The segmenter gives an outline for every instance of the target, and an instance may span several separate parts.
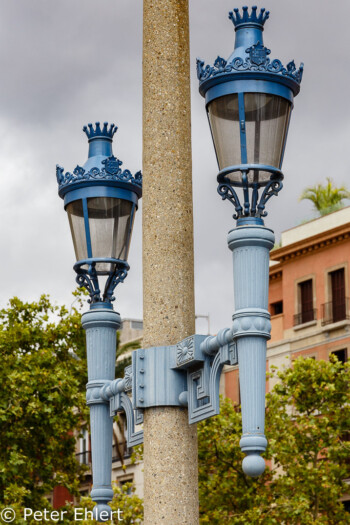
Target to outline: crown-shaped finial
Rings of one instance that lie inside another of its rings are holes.
[[[249,15],[247,6],[243,6],[243,12],[241,16],[238,8],[234,8],[233,12],[229,12],[229,18],[233,23],[236,29],[240,26],[244,24],[254,24],[263,27],[265,22],[269,17],[269,11],[266,11],[265,8],[261,8],[259,15],[257,17],[257,6],[253,6],[252,9],[251,14]]]
[[[100,123],[96,122],[95,126],[95,130],[90,122],[87,126],[83,126],[83,130],[86,134],[89,140],[91,140],[97,138],[107,138],[111,140],[113,137],[118,128],[114,124],[110,124],[110,128],[108,130],[108,124],[106,121],[103,125],[103,128],[101,129]]]

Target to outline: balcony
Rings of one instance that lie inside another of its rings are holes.
[[[298,326],[304,324],[314,321],[317,319],[317,309],[309,309],[294,315],[294,326]]]
[[[322,304],[322,326],[334,323],[345,320],[350,320],[350,314],[349,309],[350,301],[348,297],[344,297],[342,300],[332,301]]]

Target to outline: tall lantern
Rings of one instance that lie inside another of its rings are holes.
[[[240,445],[246,456],[243,461],[243,469],[248,475],[256,476],[264,472],[265,464],[260,455],[266,449],[267,443],[264,433],[266,366],[266,343],[270,336],[271,324],[268,309],[269,253],[275,243],[273,231],[265,227],[262,217],[266,217],[265,205],[272,195],[277,195],[282,188],[283,175],[281,171],[294,97],[299,93],[303,70],[303,65],[297,70],[293,60],[284,67],[280,60],[270,58],[271,52],[263,43],[264,25],[270,14],[262,8],[257,14],[257,7],[253,6],[250,14],[246,5],[241,13],[236,9],[228,14],[235,27],[236,35],[234,51],[227,60],[218,56],[213,66],[205,65],[202,60],[196,60],[200,94],[205,98],[207,112],[219,169],[218,177],[218,191],[222,198],[231,201],[236,211],[237,226],[228,233],[228,244],[233,256],[234,301],[235,309],[231,331],[237,349],[239,370],[243,433]],[[241,202],[237,190],[244,194]]]

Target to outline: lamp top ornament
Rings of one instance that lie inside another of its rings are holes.
[[[243,6],[242,11],[243,9],[243,14],[241,15],[238,8],[234,8],[233,12],[229,12],[229,19],[231,19],[236,29],[242,26],[253,25],[263,28],[265,22],[269,17],[269,11],[266,11],[265,8],[261,8],[259,15],[257,17],[257,6],[253,6],[252,9],[251,15],[249,15],[247,6]]]
[[[257,15],[257,7],[253,6],[249,15],[248,7],[244,5],[242,14],[237,7],[229,13],[229,19],[234,23],[236,34],[235,47],[233,52],[227,60],[218,56],[213,65],[205,65],[203,60],[197,58],[197,74],[199,81],[199,92],[206,97],[207,104],[211,99],[210,93],[208,99],[208,92],[213,86],[230,81],[256,79],[270,81],[285,85],[295,96],[299,93],[303,72],[303,64],[297,69],[293,59],[285,67],[279,59],[269,59],[271,50],[264,46],[263,39],[264,24],[269,17],[269,12],[262,8]]]
[[[108,124],[109,123],[105,122],[102,129],[99,122],[96,122],[94,130],[92,123],[89,123],[88,126],[83,126],[83,130],[86,134],[90,142],[92,140],[99,138],[103,138],[112,141],[114,135],[117,131],[118,127],[113,124],[110,124],[110,128],[108,130]]]
[[[133,176],[129,170],[121,168],[123,162],[114,156],[112,150],[112,145],[113,137],[118,128],[114,124],[110,124],[109,129],[106,121],[101,128],[100,122],[96,122],[95,127],[90,123],[82,128],[88,138],[89,148],[88,159],[82,167],[78,165],[73,171],[64,173],[64,169],[58,165],[56,167],[56,174],[59,190],[59,196],[63,198],[73,190],[96,185],[116,186],[133,191],[140,198],[142,194],[142,175],[140,170]]]

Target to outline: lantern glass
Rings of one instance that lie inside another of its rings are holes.
[[[131,222],[132,202],[127,200],[119,199],[108,197],[96,197],[87,200],[92,249],[93,257],[111,257],[116,259],[127,260],[130,242],[131,229],[132,225]]]
[[[288,100],[278,96],[264,93],[244,93],[244,111],[245,125],[240,122],[238,106],[238,94],[231,94],[215,99],[209,104],[208,113],[220,170],[230,166],[242,164],[260,164],[267,165],[277,168],[281,167],[284,145],[287,137],[288,125],[291,108],[291,104]],[[258,182],[264,185],[270,178],[271,174],[265,171],[251,170],[248,175],[248,183]],[[233,172],[227,177],[234,182],[238,182],[242,179],[240,172]],[[241,138],[246,141],[246,151],[241,150]],[[239,128],[243,126],[244,132],[241,137]]]
[[[134,217],[134,210],[135,206],[131,201],[110,197],[95,197],[87,199],[88,231],[86,231],[85,225],[82,200],[72,202],[67,205],[67,210],[72,234],[76,257],[78,261],[87,258],[111,258],[123,260],[127,260],[131,237]],[[110,271],[111,267],[110,263],[96,263],[96,270],[99,272],[106,272]],[[91,249],[88,246],[87,239],[90,239]]]
[[[84,220],[83,207],[82,200],[77,200],[72,202],[67,205],[66,209],[68,216],[75,253],[77,261],[82,260],[88,258],[85,228]]]
[[[239,125],[238,94],[232,94],[214,99],[208,106],[208,115],[218,162],[220,170],[229,166],[241,164],[240,130]]]

